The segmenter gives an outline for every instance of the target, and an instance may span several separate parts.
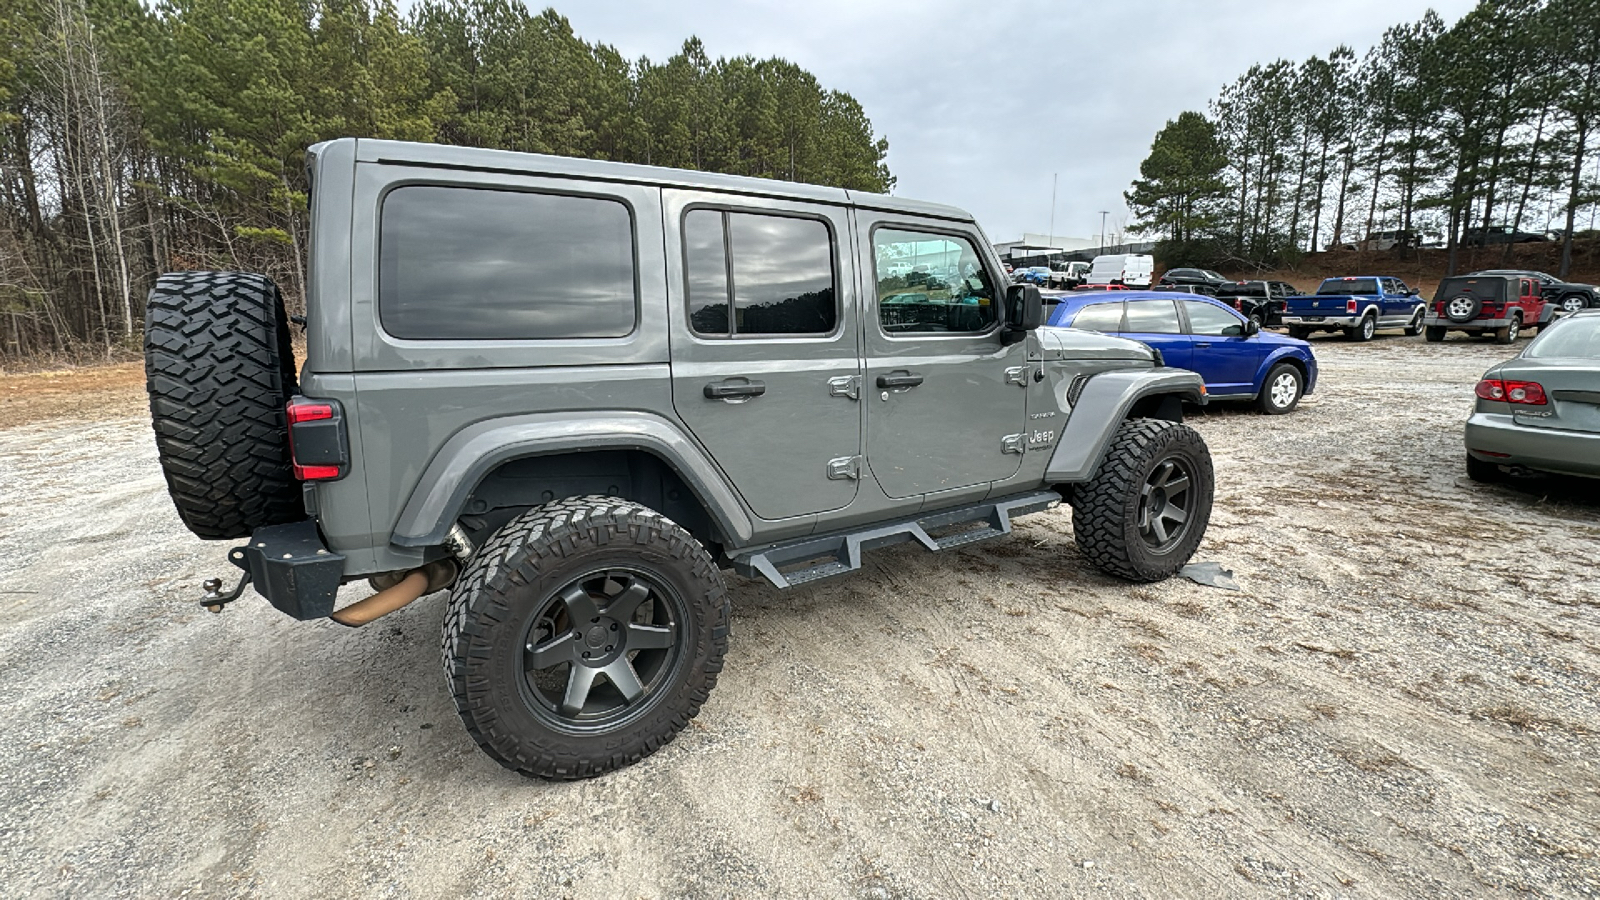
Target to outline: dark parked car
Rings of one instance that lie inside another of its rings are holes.
[[[1192,370],[1202,375],[1210,400],[1254,400],[1268,415],[1292,411],[1301,396],[1314,390],[1318,367],[1308,342],[1262,331],[1250,321],[1212,298],[1150,291],[1131,291],[1120,294],[1084,293],[1065,294],[1047,319],[1049,325],[1106,333],[1137,340],[1157,350],[1166,366]]]
[[[1192,285],[1200,287],[1206,294],[1214,294],[1217,288],[1229,280],[1214,271],[1197,268],[1176,268],[1167,270],[1160,278],[1159,283],[1165,285]]]
[[[1600,289],[1593,285],[1565,282],[1546,273],[1532,270],[1486,270],[1469,274],[1473,276],[1486,276],[1497,275],[1533,278],[1539,282],[1541,295],[1546,302],[1553,303],[1566,313],[1574,313],[1585,308],[1600,307]]]
[[[1518,231],[1509,226],[1500,225],[1483,228],[1472,228],[1463,232],[1462,241],[1463,246],[1480,246],[1516,243],[1543,242],[1549,240],[1545,234],[1539,233]]]
[[[1519,356],[1490,368],[1476,387],[1477,405],[1465,428],[1468,476],[1477,482],[1497,480],[1505,467],[1514,472],[1532,470],[1600,478],[1600,310],[1590,310],[1571,316],[1539,334]]]
[[[1244,281],[1224,284],[1217,289],[1216,295],[1219,301],[1228,304],[1261,327],[1281,327],[1287,298],[1303,296],[1303,292],[1288,283],[1279,281]]]

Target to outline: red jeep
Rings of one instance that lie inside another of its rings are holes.
[[[1493,333],[1497,343],[1508,344],[1515,341],[1524,327],[1537,328],[1549,325],[1557,307],[1544,301],[1539,283],[1534,278],[1502,275],[1479,275],[1445,278],[1439,285],[1424,321],[1425,340],[1440,343],[1448,330],[1463,330],[1475,336]]]

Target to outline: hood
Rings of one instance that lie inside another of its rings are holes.
[[[1126,359],[1154,361],[1154,353],[1147,345],[1134,340],[1109,336],[1094,332],[1051,326],[1040,326],[1034,333],[1041,354],[1040,358],[1045,360],[1060,359]]]
[[[1309,342],[1270,331],[1262,331],[1248,340],[1252,342],[1257,342],[1261,344],[1275,347],[1282,346],[1288,346],[1304,348],[1310,348]]]

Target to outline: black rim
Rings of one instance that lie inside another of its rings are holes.
[[[613,567],[584,574],[548,597],[531,617],[516,664],[519,685],[530,708],[539,719],[566,730],[600,730],[614,728],[644,713],[671,682],[678,661],[686,608],[679,594],[654,574],[630,567]]]
[[[1189,529],[1193,504],[1196,493],[1193,489],[1194,477],[1189,464],[1180,458],[1172,457],[1159,462],[1147,477],[1140,491],[1137,518],[1139,533],[1144,542],[1156,552],[1166,551],[1180,542]]]

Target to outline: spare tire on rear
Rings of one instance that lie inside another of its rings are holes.
[[[145,360],[148,392],[159,458],[174,503],[185,525],[201,539],[246,538],[257,528],[305,518],[301,487],[293,475],[288,443],[285,403],[297,390],[287,318],[277,286],[263,275],[227,272],[185,272],[162,275],[148,297],[145,331]]]

